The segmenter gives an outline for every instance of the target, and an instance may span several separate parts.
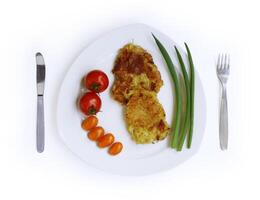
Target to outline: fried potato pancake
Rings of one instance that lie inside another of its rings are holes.
[[[163,84],[160,73],[153,61],[152,56],[145,50],[141,47],[130,43],[120,49],[115,61],[114,67],[112,71],[115,77],[111,92],[113,98],[125,106],[125,119],[129,133],[134,141],[139,144],[151,143],[155,141],[162,140],[166,137],[169,131],[168,125],[165,119],[165,113],[163,108],[157,98],[157,94]]]
[[[145,89],[150,91],[159,92],[160,88],[163,84],[160,73],[157,68],[153,61],[152,56],[145,50],[140,46],[129,43],[119,50],[118,56],[115,61],[114,67],[112,71],[115,76],[115,81],[112,88],[112,94],[113,98],[123,104],[126,104],[131,96],[134,92],[134,90]]]
[[[164,110],[162,106],[159,102],[155,94],[157,93],[144,90],[136,92],[132,95],[127,104],[126,108],[125,117],[128,129],[133,140],[137,143],[145,144],[146,143],[151,143],[158,140],[162,140],[168,135],[169,128],[165,119],[165,114]]]

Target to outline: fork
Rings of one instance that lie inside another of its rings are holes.
[[[230,56],[226,54],[225,55],[221,54],[220,54],[218,58],[217,67],[217,76],[220,82],[221,86],[221,96],[219,125],[219,134],[220,144],[221,150],[227,150],[228,144],[228,114],[227,95],[227,91],[226,86],[228,78],[230,71]]]

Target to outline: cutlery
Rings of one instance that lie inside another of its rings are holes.
[[[41,53],[37,53],[36,56],[36,69],[37,73],[36,77],[37,81],[37,121],[36,140],[36,145],[38,153],[42,153],[44,150],[45,140],[44,113],[44,94],[45,74],[45,66],[44,59]]]
[[[221,54],[220,56],[219,54],[217,65],[217,76],[220,82],[221,88],[221,98],[220,107],[219,126],[219,134],[220,144],[221,150],[227,150],[228,146],[228,112],[227,95],[227,91],[226,87],[228,78],[230,71],[230,59],[229,55],[225,54],[226,55]]]

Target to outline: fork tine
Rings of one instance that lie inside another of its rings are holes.
[[[224,68],[224,56],[225,55],[221,54],[221,69],[223,72]]]
[[[221,55],[219,53],[218,57],[217,66],[217,70],[219,71],[220,70],[221,60]]]
[[[227,63],[228,61],[227,66],[228,64],[227,69],[229,72],[230,68],[230,55],[228,53],[228,59]]]
[[[219,54],[217,62],[217,71],[219,74],[228,73],[229,73],[230,65],[230,55],[227,53],[223,53]]]
[[[226,71],[228,67],[228,64],[227,61],[228,63],[227,58],[227,54],[225,52],[224,65],[224,70]]]

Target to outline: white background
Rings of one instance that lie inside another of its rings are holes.
[[[164,1],[140,0],[102,1],[98,0],[70,1],[56,1],[52,0],[38,1],[33,0],[13,1],[0,1],[0,88],[1,92],[0,117],[1,124],[0,137],[0,199],[115,199],[251,199],[259,199],[259,181],[260,177],[259,152],[259,142],[260,138],[259,127],[259,56],[260,34],[259,23],[260,13],[257,1],[221,0],[214,1],[206,0],[192,0]],[[194,60],[203,82],[207,97],[208,118],[205,136],[200,151],[191,159],[180,166],[169,171],[153,175],[141,177],[123,177],[107,174],[89,167],[72,154],[61,142],[56,131],[55,116],[57,94],[64,75],[72,62],[85,46],[99,35],[120,26],[138,22],[145,23],[169,35],[181,45],[184,41],[188,43],[193,53]],[[215,62],[219,52],[230,52],[232,61],[231,68],[231,74],[228,85],[230,128],[230,139],[229,150],[225,152],[220,151],[218,143],[218,83],[215,73]],[[46,148],[43,154],[36,153],[35,146],[36,93],[35,76],[35,56],[36,51],[41,51],[45,57],[47,72],[45,100],[46,106]]]

